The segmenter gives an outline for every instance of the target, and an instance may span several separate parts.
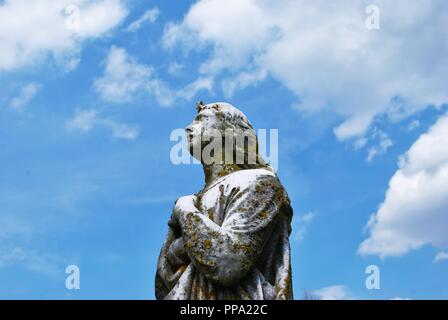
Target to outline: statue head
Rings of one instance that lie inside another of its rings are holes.
[[[194,120],[186,129],[190,152],[193,156],[204,164],[227,164],[232,165],[240,169],[270,168],[261,157],[258,152],[258,142],[256,132],[243,112],[228,103],[213,103],[205,105],[200,101],[197,105],[197,114]]]

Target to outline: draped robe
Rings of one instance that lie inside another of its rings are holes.
[[[288,196],[276,175],[268,169],[248,169],[234,172],[220,178],[197,194],[196,210],[183,214],[179,220],[179,227],[170,226],[158,260],[156,279],[156,299],[200,300],[229,299],[247,299],[258,300],[293,299],[291,274],[289,237],[291,230],[292,211]],[[179,245],[184,252],[184,257],[179,257]]]

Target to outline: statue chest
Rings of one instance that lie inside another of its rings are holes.
[[[209,188],[205,189],[198,194],[198,204],[200,208],[202,213],[215,223],[221,226],[230,208],[234,201],[236,194],[240,191],[241,187],[233,183],[229,183],[225,180],[220,183],[218,183],[213,186]]]

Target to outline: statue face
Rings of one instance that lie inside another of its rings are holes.
[[[206,144],[210,142],[212,137],[215,137],[219,129],[219,123],[216,116],[215,112],[211,109],[206,109],[197,114],[197,115],[191,124],[186,127],[186,131],[189,147],[190,153],[197,158],[194,151],[202,151]]]
[[[235,161],[237,165],[244,164],[255,165],[257,160],[257,140],[255,132],[245,116],[240,111],[231,105],[220,103],[203,106],[191,124],[185,128],[186,131],[190,154],[199,161],[204,164],[222,163],[224,161],[227,163]]]

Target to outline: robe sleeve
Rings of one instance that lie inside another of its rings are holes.
[[[263,176],[257,178],[256,182],[244,188],[234,188],[226,195],[222,187],[219,201],[224,205],[224,219],[221,226],[209,219],[207,215],[199,211],[185,213],[179,220],[187,252],[194,265],[208,278],[222,286],[232,286],[238,283],[253,267],[264,247],[277,220],[282,203],[285,199],[284,190],[277,178],[273,176]]]
[[[163,244],[157,265],[157,270],[155,282],[156,287],[155,290],[156,299],[160,300],[164,299],[170,291],[180,279],[187,266],[179,266],[177,267],[173,266],[168,257],[169,255],[169,250],[171,246],[177,239],[175,230],[170,226],[164,244]]]

